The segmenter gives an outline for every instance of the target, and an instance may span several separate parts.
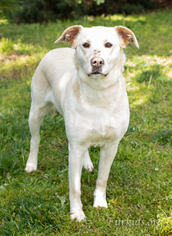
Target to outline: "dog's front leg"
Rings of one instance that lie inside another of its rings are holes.
[[[110,170],[112,163],[116,154],[118,145],[114,144],[115,145],[111,145],[104,147],[102,147],[100,151],[100,156],[99,169],[98,178],[96,182],[96,188],[94,194],[94,203],[93,207],[106,207],[107,209],[106,194],[106,188]]]
[[[81,196],[81,188],[80,190],[81,184],[81,175],[83,163],[83,159],[85,154],[87,150],[82,150],[84,149],[80,146],[76,145],[71,145],[69,142],[69,190],[70,206],[71,220],[77,219],[77,221],[80,221],[84,219],[85,217],[85,215],[82,209]]]

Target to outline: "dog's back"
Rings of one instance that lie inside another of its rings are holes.
[[[63,89],[59,85],[61,82],[61,80],[65,74],[75,68],[75,63],[74,58],[75,50],[71,48],[58,48],[60,49],[56,49],[52,50],[45,55],[39,64],[32,79],[31,88],[32,101],[33,99],[36,103],[36,101],[40,104],[42,100],[42,106],[45,106],[45,103],[53,102],[54,98],[52,95],[52,89],[56,89],[56,95],[60,97],[56,100],[59,101],[59,106],[55,108],[62,114],[60,99],[61,91],[58,92],[58,89]],[[68,76],[64,78],[68,79]],[[62,82],[65,83],[65,81]]]

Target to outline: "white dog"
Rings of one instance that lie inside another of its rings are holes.
[[[47,112],[49,112],[54,104],[56,108],[64,117],[67,137],[69,142],[68,146],[69,150],[69,190],[71,218],[80,221],[85,218],[82,208],[80,182],[82,166],[92,172],[93,166],[87,149],[91,146],[100,146],[100,157],[98,177],[94,194],[94,207],[107,207],[106,196],[106,187],[111,165],[116,154],[118,145],[123,136],[127,130],[129,123],[129,105],[126,90],[125,80],[122,74],[125,61],[125,56],[122,49],[129,43],[133,43],[139,48],[137,40],[133,32],[127,28],[122,26],[110,27],[98,27],[86,28],[76,25],[66,29],[56,43],[60,41],[67,42],[74,48],[61,48],[50,51],[41,61],[33,77],[31,85],[32,95],[32,102],[30,111],[29,122],[32,137],[31,140],[30,154],[25,169],[28,173],[37,169],[37,160],[40,138],[39,132],[40,126]]]

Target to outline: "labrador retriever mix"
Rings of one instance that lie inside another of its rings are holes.
[[[37,169],[37,160],[40,138],[39,132],[40,126],[47,112],[51,110],[53,105],[64,116],[67,137],[69,142],[68,146],[69,152],[69,191],[71,219],[76,219],[78,222],[84,219],[85,215],[82,209],[80,183],[82,167],[89,171],[93,171],[93,165],[90,158],[88,150],[90,146],[100,146],[100,154],[99,171],[94,194],[94,207],[107,207],[106,194],[106,187],[111,165],[116,154],[118,145],[123,136],[127,130],[129,123],[129,106],[125,81],[123,74],[125,59],[126,59],[122,49],[129,43],[134,43],[137,48],[139,48],[137,40],[133,32],[127,28],[122,26],[110,27],[97,27],[87,28],[78,25],[67,28],[55,43],[60,41],[69,43],[74,48],[62,48],[53,50],[46,54],[40,63],[33,77],[31,85],[32,100],[29,118],[29,124],[32,137],[31,138],[30,154],[25,169],[28,173]]]

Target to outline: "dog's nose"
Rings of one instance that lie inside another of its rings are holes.
[[[102,66],[104,64],[104,60],[102,58],[98,57],[93,57],[91,60],[91,65],[95,67],[99,67],[98,68]]]

